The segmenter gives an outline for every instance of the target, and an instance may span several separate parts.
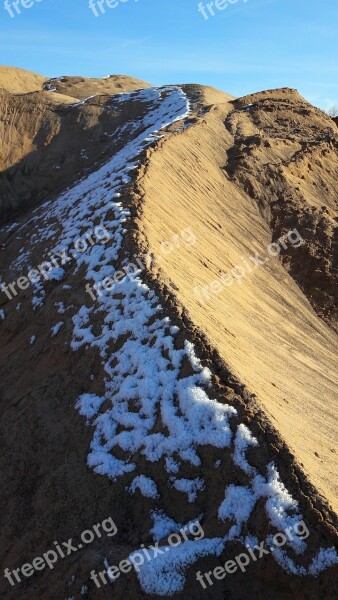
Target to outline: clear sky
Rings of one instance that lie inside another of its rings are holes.
[[[198,9],[198,0],[105,0],[102,13],[99,7],[99,0],[92,0],[94,8],[89,8],[89,0],[0,0],[0,62],[4,65],[16,66],[50,76],[68,75],[103,76],[109,74],[128,74],[155,84],[196,82],[211,85],[237,96],[266,89],[286,86],[296,88],[312,103],[325,109],[334,104],[338,105],[338,0],[236,0],[215,0],[224,10],[215,7],[213,16],[205,8],[206,19]]]

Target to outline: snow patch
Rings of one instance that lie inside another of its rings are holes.
[[[53,327],[52,326],[51,333],[51,337],[53,337],[57,335],[63,326],[64,324],[64,322],[62,321],[58,323]]]
[[[195,562],[198,558],[213,555],[220,556],[224,548],[225,543],[223,538],[214,538],[195,541],[186,541],[175,547],[170,546],[160,547],[163,552],[160,556],[154,556],[154,551],[147,549],[152,558],[148,563],[143,549],[136,552],[144,555],[144,564],[140,567],[137,575],[143,591],[149,594],[164,596],[170,596],[183,590],[185,583],[185,572],[187,568]],[[129,555],[129,561],[133,562],[133,556],[135,553]]]
[[[135,477],[135,478],[130,486],[129,490],[131,494],[135,493],[138,488],[142,495],[147,498],[153,498],[155,499],[159,497],[157,489],[155,482],[151,479],[143,475]]]

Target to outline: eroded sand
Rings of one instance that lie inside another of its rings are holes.
[[[218,295],[213,294],[203,303],[193,290],[197,287],[209,285],[241,262],[241,257],[247,258],[257,251],[266,257],[266,250],[271,241],[271,232],[259,213],[256,203],[229,181],[222,169],[226,161],[226,151],[232,141],[222,122],[233,107],[225,104],[215,108],[196,125],[170,138],[152,154],[142,185],[144,189],[144,228],[150,247],[162,269],[161,276],[173,283],[176,296],[188,310],[193,320],[206,334],[232,369],[257,397],[312,481],[337,510],[337,487],[336,483],[337,461],[334,449],[336,441],[335,406],[338,379],[335,358],[337,350],[337,337],[318,317],[301,291],[276,258],[245,277],[243,281],[226,288]],[[188,227],[192,229],[198,242],[193,246],[183,244],[171,254],[162,254],[160,244]]]

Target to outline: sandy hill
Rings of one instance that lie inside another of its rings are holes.
[[[235,99],[235,97],[210,86],[203,86],[196,84],[186,84],[182,85],[182,89],[186,92],[191,101],[196,103],[203,112],[208,105],[214,105],[224,103]]]
[[[0,66],[0,88],[14,94],[23,94],[41,91],[46,80],[46,78],[40,75],[17,68],[4,66]]]
[[[13,212],[33,206],[70,185],[95,164],[109,156],[119,142],[116,132],[130,113],[136,118],[144,110],[141,105],[124,103],[111,107],[111,96],[140,88],[150,88],[149,84],[134,78],[121,75],[111,75],[105,78],[95,79],[76,77],[61,77],[49,80],[39,75],[11,67],[0,67],[0,215],[8,219]],[[224,102],[234,97],[207,86],[189,85],[187,89],[193,103],[197,107]]]
[[[127,111],[126,104],[117,106],[112,110],[110,104],[111,97],[116,94],[140,88],[148,88],[149,84],[127,76],[112,75],[108,78],[94,79],[75,77],[65,77],[49,80],[39,75],[18,69],[7,67],[0,67],[0,213],[5,218],[19,209],[25,209],[57,193],[80,177],[83,172],[112,152],[112,146],[116,147],[120,142],[116,139],[112,140],[118,128],[125,122]],[[142,106],[133,109],[134,115],[142,113]]]
[[[110,75],[100,78],[93,78],[69,76],[62,76],[49,79],[41,75],[17,68],[5,66],[0,66],[0,88],[14,94],[22,94],[45,91],[54,91],[56,98],[58,94],[76,99],[83,99],[90,96],[103,95],[107,94],[112,95],[130,90],[150,87],[150,84],[135,78],[124,75]]]
[[[319,600],[334,600],[337,555],[335,395],[337,391],[335,299],[337,234],[337,131],[334,122],[290,89],[272,90],[239,99],[197,84],[136,88],[122,94],[110,90],[83,101],[89,82],[73,79],[43,82],[44,89],[21,93],[1,89],[0,107],[1,209],[7,220],[0,228],[0,366],[1,508],[6,521],[1,530],[0,561],[10,573],[67,539],[76,549],[54,565],[10,582],[10,578],[0,580],[1,596],[9,600],[100,599],[212,598],[218,600]],[[198,572],[207,573],[262,545],[270,550],[208,586],[198,583]],[[104,570],[123,561],[132,567],[110,579]],[[77,94],[65,103],[54,102],[52,94]],[[103,529],[109,518],[115,521],[117,531]],[[143,563],[136,569],[135,551]],[[94,582],[100,571],[102,586]]]
[[[88,98],[90,96],[104,95],[106,94],[113,95],[137,89],[150,88],[150,84],[135,78],[124,75],[109,75],[102,78],[93,78],[64,76],[47,80],[44,84],[44,89],[49,90],[54,90],[58,93],[80,99]]]
[[[337,460],[335,450],[336,428],[336,405],[338,381],[335,360],[338,348],[336,335],[319,319],[292,278],[298,280],[335,326],[338,317],[334,310],[337,276],[332,247],[337,237],[337,160],[335,149],[336,133],[328,118],[305,102],[291,89],[259,94],[213,109],[184,133],[167,140],[151,156],[146,174],[141,183],[144,194],[144,234],[155,257],[159,255],[162,240],[168,240],[189,226],[196,237],[196,244],[183,246],[178,252],[163,255],[157,265],[161,282],[166,279],[175,295],[190,314],[192,320],[206,335],[232,369],[257,397],[315,484],[336,506],[337,490],[335,479]],[[270,243],[279,239],[296,226],[305,245],[288,243],[281,261],[267,252]],[[267,263],[258,267],[250,259],[257,251]],[[220,283],[222,274],[230,274],[225,284]],[[230,275],[236,267],[235,279]],[[322,173],[325,160],[325,179]]]

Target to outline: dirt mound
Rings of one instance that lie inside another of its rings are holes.
[[[111,102],[111,97],[122,92],[150,87],[148,83],[129,77],[120,75],[99,79],[75,77],[62,77],[48,80],[40,75],[9,67],[0,67],[0,214],[6,218],[39,203],[43,200],[56,194],[74,182],[87,170],[106,157],[110,156],[120,142],[114,136],[127,117],[126,106],[121,104],[113,108]],[[135,103],[130,108],[130,115],[142,114],[143,108]]]
[[[7,521],[1,531],[0,560],[9,577],[0,581],[1,594],[6,600],[130,598],[210,598],[236,600],[301,600],[334,599],[337,518],[329,505],[333,491],[334,454],[328,455],[334,428],[333,386],[338,382],[333,365],[336,335],[317,317],[301,291],[276,256],[256,269],[247,254],[265,251],[273,236],[269,222],[259,205],[227,171],[235,138],[228,125],[238,108],[226,95],[198,86],[166,86],[54,106],[52,90],[18,97],[3,91],[2,161],[7,165],[0,185],[7,184],[5,202],[18,201],[17,219],[0,229],[1,252],[0,309],[1,412],[0,421],[2,486],[0,504]],[[266,551],[246,568],[202,587],[197,572],[209,572],[262,543]],[[237,279],[221,296],[213,280],[239,263],[242,254],[252,266],[247,278],[237,269]],[[54,549],[56,564],[35,568],[33,560]],[[142,569],[124,569],[135,552],[144,557]],[[118,531],[111,537],[103,533],[103,523],[113,518]],[[107,565],[116,565],[125,563],[114,580],[106,574]],[[212,284],[203,303],[193,288]],[[235,132],[248,135],[255,126],[246,120]],[[278,548],[273,540],[288,530],[294,533]],[[289,240],[295,252],[299,249],[297,235]],[[64,540],[71,554],[59,554]],[[34,185],[39,199],[32,211]],[[80,162],[79,151],[89,157],[87,164]],[[53,168],[62,155],[62,170]]]
[[[187,85],[182,85],[182,89],[186,92],[191,101],[201,108],[203,112],[208,106],[213,105],[219,104],[230,101],[235,99],[235,97],[231,95],[221,91],[209,86],[205,86],[196,84],[185,84]]]
[[[129,137],[125,130],[122,139],[119,129],[125,122],[128,116],[137,118],[141,116],[147,108],[136,102],[112,102],[112,96],[102,95],[87,101],[75,101],[69,97],[49,92],[38,92],[17,96],[0,89],[0,215],[4,218],[18,215],[21,211],[37,205],[43,200],[54,196],[66,187],[70,185],[96,164],[108,157]]]
[[[49,79],[44,76],[14,67],[0,66],[0,88],[14,94],[22,94],[45,91],[50,92],[55,92],[56,102],[58,94],[80,100],[90,96],[105,95],[113,95],[137,89],[145,88],[149,88],[150,84],[138,79],[124,75],[111,75],[101,78],[93,78],[70,76],[62,76]]]
[[[16,94],[23,94],[42,91],[46,78],[40,75],[28,71],[13,67],[0,66],[0,88],[5,90],[8,92]]]
[[[234,103],[215,108],[183,133],[167,140],[152,155],[141,186],[144,196],[144,216],[140,225],[154,255],[160,279],[167,282],[172,291],[231,368],[258,398],[314,483],[336,507],[337,490],[334,473],[337,469],[335,446],[335,413],[337,378],[334,355],[337,350],[337,338],[317,317],[291,277],[303,273],[305,282],[312,283],[307,277],[314,265],[325,265],[331,277],[331,286],[322,288],[321,276],[316,281],[319,298],[324,298],[334,283],[332,240],[335,225],[333,207],[338,187],[330,119],[304,102],[296,93],[287,90],[259,94]],[[301,192],[291,177],[285,178],[285,158],[295,169],[294,153],[311,153],[305,161],[311,175],[303,180],[297,179],[303,187]],[[303,245],[287,243],[281,260],[267,254],[270,243],[296,227],[305,240]],[[194,246],[180,244],[179,252],[161,253],[161,241],[172,239],[189,226],[197,240]],[[275,137],[265,145],[265,133],[259,133],[251,117],[255,112],[255,106],[245,106],[256,99]],[[327,211],[308,209],[313,201],[314,194],[302,200],[306,185],[312,184],[317,173],[326,191],[318,184],[317,206],[326,203]],[[290,122],[290,114],[285,114],[285,121],[278,109],[281,101],[299,120],[299,134],[295,122],[289,126],[297,140],[289,141],[284,124]],[[280,221],[270,220],[269,206],[279,208]],[[313,132],[313,138],[323,137],[322,148],[317,142],[312,145],[307,128]],[[258,251],[264,264],[257,265],[251,259]],[[321,153],[322,168],[315,163],[314,152]],[[280,183],[277,202],[273,182],[277,179]],[[331,296],[326,300],[333,314],[334,301]],[[286,265],[290,260],[290,276],[281,264]],[[230,274],[222,285],[221,276]],[[278,106],[269,112],[266,105]],[[327,229],[319,225],[324,221],[328,223]],[[303,150],[299,139],[305,137]],[[325,160],[325,184],[322,176]],[[230,273],[236,266],[235,278]],[[157,202],[160,188],[161,202]],[[328,229],[330,236],[322,235]]]
[[[292,248],[282,249],[282,263],[304,292],[319,315],[334,329],[338,331],[338,309],[336,301],[338,293],[338,212],[337,195],[338,183],[337,160],[338,138],[336,127],[328,116],[308,103],[293,90],[288,89],[261,93],[239,99],[235,106],[236,110],[226,119],[226,127],[234,137],[234,145],[229,149],[226,170],[231,180],[238,184],[257,204],[261,214],[271,229],[274,242],[290,228],[296,225],[305,242],[299,252],[294,252]]]
[[[69,76],[64,76],[47,80],[44,83],[44,90],[55,91],[60,94],[69,96],[80,99],[84,99],[90,96],[105,95],[113,95],[133,90],[147,88],[151,87],[151,85],[141,80],[124,75],[111,75],[101,78],[92,78]]]

